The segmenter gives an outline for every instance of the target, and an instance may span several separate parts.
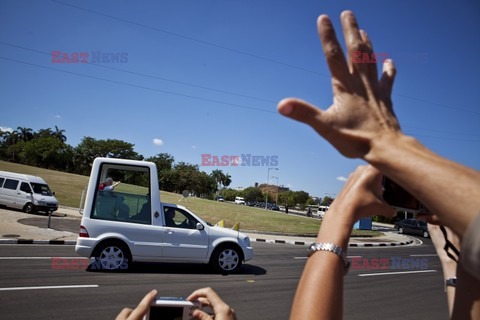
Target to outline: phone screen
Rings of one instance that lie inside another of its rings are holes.
[[[183,307],[161,306],[151,306],[150,309],[150,319],[155,320],[182,320],[183,316]]]
[[[383,185],[384,189],[383,197],[386,202],[391,206],[396,207],[414,210],[420,210],[422,207],[420,202],[414,197],[400,186],[388,178],[384,177]]]

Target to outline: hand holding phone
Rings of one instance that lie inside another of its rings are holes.
[[[145,319],[150,320],[188,320],[193,319],[192,315],[194,310],[201,308],[201,303],[198,301],[189,301],[183,298],[171,297],[156,297],[152,302],[148,311],[146,315]]]
[[[415,213],[430,214],[429,210],[417,199],[413,196],[407,191],[390,179],[384,176],[382,183],[384,191],[383,196],[384,200],[391,206],[396,208],[396,209]]]

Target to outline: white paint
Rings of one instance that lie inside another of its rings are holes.
[[[358,276],[376,276],[389,275],[406,274],[421,273],[436,272],[436,270],[420,270],[416,271],[412,271],[394,272],[385,272],[381,273],[363,274],[358,274]]]
[[[95,288],[100,287],[97,285],[66,285],[62,286],[46,286],[26,287],[16,287],[4,288],[0,288],[0,291],[6,291],[25,290],[30,290],[49,289],[63,289],[82,288]]]

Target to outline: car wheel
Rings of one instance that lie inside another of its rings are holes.
[[[429,235],[428,231],[423,231],[423,234],[422,234],[424,238],[428,238],[429,236]]]
[[[33,213],[34,209],[34,207],[32,203],[28,203],[24,206],[23,211],[28,214]]]
[[[240,249],[232,245],[223,246],[215,250],[212,256],[211,263],[214,269],[219,272],[223,274],[233,273],[239,270],[242,264],[242,260],[241,256]]]
[[[399,227],[398,230],[399,233],[402,234],[404,233],[404,231],[402,227]]]
[[[117,241],[113,242],[109,241],[104,243],[99,246],[94,255],[96,261],[91,265],[99,268],[106,271],[123,270],[127,270],[131,261],[131,255],[129,250],[127,246],[122,243]]]

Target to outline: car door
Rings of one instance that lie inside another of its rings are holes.
[[[208,235],[205,230],[198,230],[196,226],[198,222],[195,218],[186,211],[180,208],[167,206],[164,206],[163,214],[165,223],[164,244],[163,254],[165,258],[177,258],[180,260],[202,260],[206,258],[208,250]]]
[[[32,202],[33,204],[33,195],[32,190],[29,183],[25,182],[21,182],[20,186],[17,191],[17,195],[14,200],[14,203],[15,207],[19,208],[23,208],[24,206],[27,202]]]
[[[7,178],[4,183],[2,192],[3,192],[5,200],[5,205],[16,208],[15,204],[15,200],[17,196],[17,189],[19,184],[19,180]]]

